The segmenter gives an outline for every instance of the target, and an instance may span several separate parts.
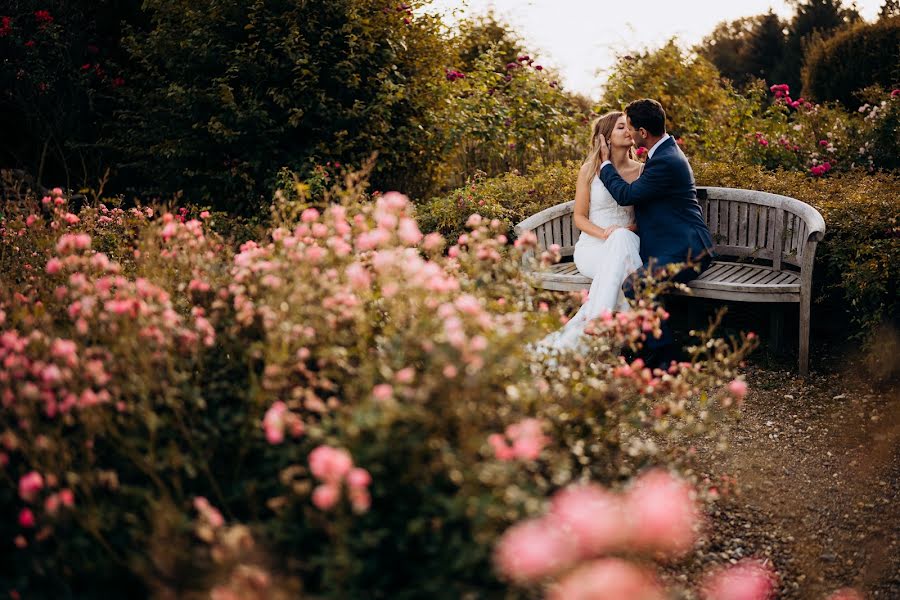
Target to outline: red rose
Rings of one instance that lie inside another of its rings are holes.
[[[54,19],[50,12],[46,10],[39,10],[34,12],[34,16],[39,25],[46,26],[53,22]]]

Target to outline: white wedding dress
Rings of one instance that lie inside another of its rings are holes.
[[[607,311],[628,311],[628,305],[622,291],[622,285],[626,277],[643,265],[639,253],[640,243],[638,235],[625,227],[634,224],[634,208],[619,206],[597,176],[591,182],[589,219],[593,224],[603,228],[618,225],[622,227],[614,230],[606,240],[599,239],[582,231],[574,249],[574,261],[579,272],[592,280],[588,298],[573,318],[557,331],[550,334],[538,342],[538,347],[545,351],[579,350],[584,341],[583,336],[586,325]]]

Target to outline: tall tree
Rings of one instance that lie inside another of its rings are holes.
[[[785,44],[784,58],[773,74],[773,78],[778,79],[780,83],[787,83],[795,94],[801,89],[801,70],[807,45],[817,36],[825,40],[845,26],[860,21],[861,17],[855,7],[845,8],[841,0],[791,0],[795,7],[795,14],[789,26]]]
[[[695,50],[702,56],[714,64],[722,75],[738,86],[742,86],[754,78],[761,78],[774,83],[770,76],[783,58],[785,43],[785,23],[771,11],[765,14],[720,23],[714,30]]]
[[[784,58],[786,40],[784,22],[771,11],[755,18],[753,29],[746,50],[746,59],[748,72],[770,83],[774,83],[773,75]]]
[[[898,16],[900,16],[900,0],[885,0],[879,12],[879,19],[886,19]]]

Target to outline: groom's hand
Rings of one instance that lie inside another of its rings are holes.
[[[609,160],[610,156],[610,150],[604,135],[601,134],[599,137],[600,149],[600,153],[601,163]]]

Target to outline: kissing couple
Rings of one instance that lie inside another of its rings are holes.
[[[599,117],[592,125],[590,150],[579,172],[575,193],[574,224],[581,232],[574,249],[574,262],[580,273],[592,279],[588,298],[576,315],[559,330],[545,337],[538,345],[546,350],[578,350],[583,346],[586,325],[607,311],[628,311],[627,297],[633,297],[635,279],[675,263],[690,263],[672,279],[685,284],[711,265],[714,244],[698,203],[694,176],[687,158],[666,130],[666,114],[660,103],[651,99],[639,99],[627,105],[623,112],[613,111]],[[661,338],[647,337],[644,362],[651,368],[667,368],[678,355],[669,327],[663,321]],[[647,149],[647,160],[642,163],[636,159],[634,147]]]

